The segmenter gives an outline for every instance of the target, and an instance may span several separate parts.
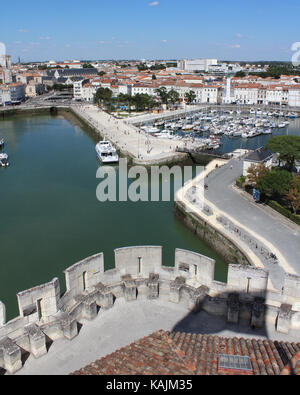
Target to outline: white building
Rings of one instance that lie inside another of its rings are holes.
[[[289,92],[287,87],[268,87],[266,90],[266,103],[269,104],[288,104],[288,100]]]
[[[288,93],[288,105],[291,106],[296,107],[300,107],[300,87],[290,87]]]
[[[248,175],[248,171],[251,166],[254,165],[256,166],[260,164],[264,164],[267,169],[271,169],[272,168],[273,160],[273,155],[270,151],[263,149],[265,148],[260,148],[255,151],[252,152],[244,158],[243,163],[243,176],[247,177]]]
[[[183,59],[185,60],[180,60],[178,63],[178,69],[189,72],[199,71],[203,71],[208,72],[210,67],[210,66],[214,66],[218,65],[218,63],[217,59],[199,59],[191,60]]]
[[[25,85],[21,83],[12,83],[10,84],[6,84],[0,85],[0,104],[3,105],[7,105],[19,103],[23,102],[25,99]]]
[[[240,84],[242,85],[235,86],[233,89],[234,100],[236,103],[243,104],[254,105],[258,103],[258,99],[259,85],[257,84]]]

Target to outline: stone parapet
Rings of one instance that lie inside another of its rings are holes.
[[[31,353],[37,359],[46,354],[48,341],[52,342],[62,338],[71,340],[78,336],[79,325],[84,325],[84,320],[95,320],[101,309],[106,310],[113,308],[116,299],[121,298],[130,303],[142,298],[152,301],[158,299],[164,300],[183,305],[195,313],[204,311],[235,324],[246,323],[253,328],[262,328],[266,322],[273,324],[279,333],[288,333],[291,329],[300,328],[300,311],[299,280],[297,276],[287,274],[285,285],[282,292],[268,291],[268,273],[261,269],[240,265],[229,265],[228,282],[224,283],[214,280],[215,261],[196,253],[176,249],[174,267],[162,266],[162,247],[143,246],[116,250],[117,268],[104,271],[104,254],[98,254],[74,265],[65,271],[67,292],[60,296],[59,279],[17,294],[20,316],[5,324],[4,314],[1,315],[0,338],[0,366],[11,374],[21,369],[21,350]],[[2,313],[6,307],[1,303]]]

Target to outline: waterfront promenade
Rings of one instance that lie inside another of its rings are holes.
[[[191,211],[197,214],[234,243],[255,266],[270,271],[270,289],[282,290],[284,279],[284,273],[300,275],[300,230],[299,226],[289,221],[273,210],[257,203],[251,198],[234,187],[235,181],[242,173],[242,160],[237,159],[228,162],[219,160],[211,162],[203,173],[180,191],[180,199]],[[204,178],[208,188],[205,193],[204,204],[212,210],[212,215],[207,216],[200,207],[193,195],[192,186],[200,182]],[[277,259],[270,258],[270,253],[275,255]]]
[[[176,147],[184,145],[184,143],[172,140],[164,139],[159,139],[150,135],[148,136],[145,132],[123,120],[120,120],[112,116],[101,110],[96,105],[72,105],[72,109],[79,117],[83,119],[99,132],[100,135],[113,143],[123,154],[131,157],[135,163],[146,164],[154,164],[166,161],[166,162],[181,159],[184,155],[176,153]]]

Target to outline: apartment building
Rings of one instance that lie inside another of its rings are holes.
[[[25,85],[21,83],[13,83],[9,84],[4,84],[0,85],[0,104],[3,105],[15,104],[23,102],[25,99]]]
[[[180,60],[178,63],[178,69],[189,72],[200,71],[208,72],[210,66],[217,66],[218,64],[218,60],[216,59],[199,59],[191,60],[183,59],[185,60]]]

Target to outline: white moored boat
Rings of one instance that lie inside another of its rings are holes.
[[[116,150],[112,144],[108,141],[105,140],[98,143],[95,148],[98,156],[101,162],[106,163],[118,163],[119,161],[119,156]]]
[[[5,143],[3,138],[1,138],[0,141],[0,149],[2,149],[3,148]]]
[[[0,166],[3,167],[8,167],[9,165],[8,159],[8,155],[4,153],[3,153],[1,154],[0,155]]]

